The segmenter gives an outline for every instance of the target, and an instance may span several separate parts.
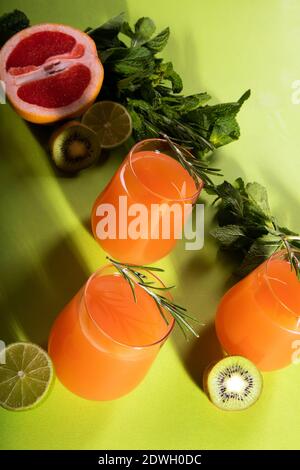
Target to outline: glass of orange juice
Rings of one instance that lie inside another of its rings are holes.
[[[160,349],[172,331],[174,324],[174,318],[164,309],[165,320],[161,314],[155,302],[144,289],[135,283],[136,302],[129,284],[113,265],[107,265],[92,275],[84,286],[58,316],[51,330],[49,341],[49,353],[53,361],[58,378],[72,392],[84,398],[92,400],[112,400],[128,393],[138,385],[146,374]],[[162,281],[153,274],[147,271],[143,271],[156,286],[163,287]]]
[[[197,200],[203,185],[202,181],[195,181],[186,169],[179,162],[175,151],[165,139],[150,139],[139,142],[132,148],[120,167],[104,190],[98,197],[93,206],[91,219],[93,233],[95,238],[110,256],[123,262],[142,265],[154,262],[168,254],[181,236],[184,225],[192,211],[192,206]],[[185,158],[190,159],[191,155],[186,149],[179,147]],[[115,228],[111,229],[114,221]]]
[[[253,361],[261,370],[266,371],[283,368],[294,362],[299,362],[300,352],[300,282],[290,264],[286,250],[282,250],[274,254],[253,271],[245,278],[235,285],[225,294],[218,308],[215,325],[218,337],[225,352],[231,355],[242,355]],[[300,252],[296,252],[296,256],[300,259]]]

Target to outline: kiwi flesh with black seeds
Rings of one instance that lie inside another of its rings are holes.
[[[55,164],[59,169],[69,173],[74,173],[90,166],[98,159],[101,149],[97,134],[91,129],[77,121],[70,121],[55,131],[50,140],[50,149],[52,158]]]
[[[261,373],[253,363],[245,357],[239,356],[228,356],[209,367],[204,375],[203,386],[209,398],[214,405],[223,410],[232,411],[242,410],[248,408],[256,402],[260,396],[262,391],[263,381]]]

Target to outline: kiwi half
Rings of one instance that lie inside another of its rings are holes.
[[[228,356],[211,366],[207,371],[204,378],[204,387],[212,403],[223,410],[233,411],[246,409],[255,403],[261,395],[263,382],[261,374],[255,365],[249,360],[241,356]]]
[[[77,172],[92,165],[96,161],[100,154],[101,149],[99,141],[96,133],[87,127],[76,121],[72,121],[67,123],[55,131],[50,141],[50,147],[52,158],[57,167],[62,170],[68,172]]]

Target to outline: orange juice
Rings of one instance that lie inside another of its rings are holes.
[[[274,255],[227,292],[219,305],[216,318],[216,329],[218,337],[225,351],[232,355],[242,355],[253,361],[261,370],[265,371],[282,368],[292,363],[299,358],[300,344],[300,284],[288,261],[286,253],[282,251]]]
[[[192,205],[197,201],[202,185],[202,181],[197,188],[193,179],[185,169],[174,157],[173,152],[166,141],[159,139],[150,139],[136,144],[103,192],[96,199],[92,212],[92,227],[94,236],[104,250],[114,258],[124,262],[136,264],[147,264],[158,260],[169,253],[181,236],[183,227],[192,210]],[[114,233],[107,234],[107,224],[103,224],[107,219],[107,212],[105,208],[114,207],[116,226]],[[187,156],[191,155],[187,151],[183,150]],[[134,233],[129,229],[134,225]],[[156,206],[156,212],[150,211]],[[135,218],[139,214],[139,221]],[[144,205],[140,210],[140,204]]]
[[[94,274],[89,280],[85,286],[71,301],[59,315],[52,328],[49,341],[49,353],[53,361],[58,378],[69,390],[82,397],[93,400],[109,400],[117,398],[129,392],[138,385],[147,372],[163,343],[171,332],[174,322],[172,317],[166,313],[169,324],[164,320],[152,298],[140,287],[136,284],[136,303],[128,282],[110,266]]]

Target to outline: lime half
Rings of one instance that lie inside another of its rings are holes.
[[[124,106],[118,103],[111,101],[100,101],[91,106],[82,117],[82,123],[98,134],[101,147],[108,149],[114,148],[125,142],[130,136],[132,132],[132,123],[130,115]]]
[[[51,360],[46,352],[36,344],[21,342],[19,343],[14,343],[6,347],[4,352],[5,364],[0,365],[0,405],[9,410],[23,410],[31,408],[35,406],[43,399],[50,387],[53,377],[53,366]]]

